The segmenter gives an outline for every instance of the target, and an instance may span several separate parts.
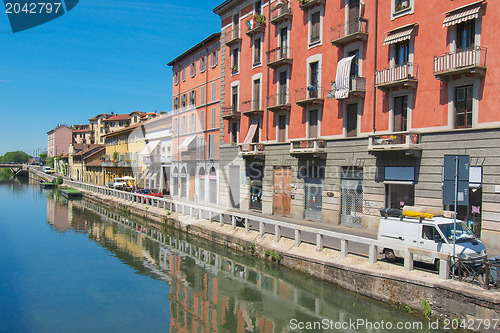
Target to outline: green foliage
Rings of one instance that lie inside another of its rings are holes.
[[[46,165],[52,167],[50,168],[54,168],[54,157],[47,157],[46,161]]]
[[[427,320],[431,320],[432,312],[431,306],[429,302],[425,299],[422,299],[421,302],[422,310],[424,315]]]
[[[411,308],[408,304],[405,304],[404,309],[407,313],[412,314],[413,314],[413,310]]]
[[[47,153],[40,153],[39,156],[39,158],[41,162],[45,162],[45,161],[47,157]]]
[[[266,16],[262,14],[260,15],[256,15],[255,18],[256,22],[263,24],[267,23],[266,22]]]
[[[269,258],[274,261],[279,262],[281,261],[282,257],[273,250],[265,250],[264,253],[266,258]]]
[[[0,162],[7,163],[11,162],[18,163],[27,163],[31,157],[31,156],[21,151],[15,151],[13,152],[8,152],[4,154],[4,155],[0,157]]]
[[[119,157],[119,153],[115,151],[112,156],[113,160],[118,161]]]
[[[60,175],[58,178],[57,176],[56,183],[56,184],[60,185],[63,184],[63,179]]]
[[[252,243],[249,248],[248,251],[250,254],[254,255],[256,251],[256,247],[255,243]]]

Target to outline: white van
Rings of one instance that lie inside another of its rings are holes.
[[[377,239],[385,244],[379,248],[380,253],[385,255],[387,260],[391,261],[398,257],[403,258],[404,254],[400,249],[402,248],[411,247],[453,255],[453,243],[455,238],[455,252],[457,257],[468,259],[482,259],[487,257],[486,248],[474,235],[464,222],[457,220],[456,227],[456,238],[454,235],[454,220],[452,216],[453,213],[440,210],[432,210],[432,215],[429,210],[414,207],[404,207],[404,210],[382,208],[380,211],[382,217],[380,222]],[[432,264],[437,264],[437,260],[433,258],[418,255],[414,255],[414,260]]]
[[[43,173],[51,174],[52,172],[52,168],[49,166],[44,166],[43,171],[45,172]]]

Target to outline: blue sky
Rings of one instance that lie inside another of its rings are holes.
[[[47,132],[59,124],[87,124],[89,118],[103,112],[127,113],[137,110],[151,112],[155,110],[168,112],[171,108],[172,72],[167,63],[212,33],[220,31],[220,18],[211,10],[224,1],[123,0],[81,0],[75,8],[61,17],[37,27],[13,34],[3,7],[0,16],[0,65],[0,113],[2,117],[0,128],[0,154],[15,150],[23,150],[30,154],[37,148],[47,149]]]

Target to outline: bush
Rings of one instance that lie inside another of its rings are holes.
[[[63,179],[60,175],[58,178],[57,176],[56,183],[56,184],[60,185],[63,184]]]

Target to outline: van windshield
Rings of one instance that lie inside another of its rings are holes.
[[[456,242],[467,242],[476,239],[474,235],[466,225],[461,221],[457,221],[456,226]],[[454,228],[454,223],[449,223],[447,224],[439,224],[438,226],[441,231],[445,237],[449,242],[453,242]]]

